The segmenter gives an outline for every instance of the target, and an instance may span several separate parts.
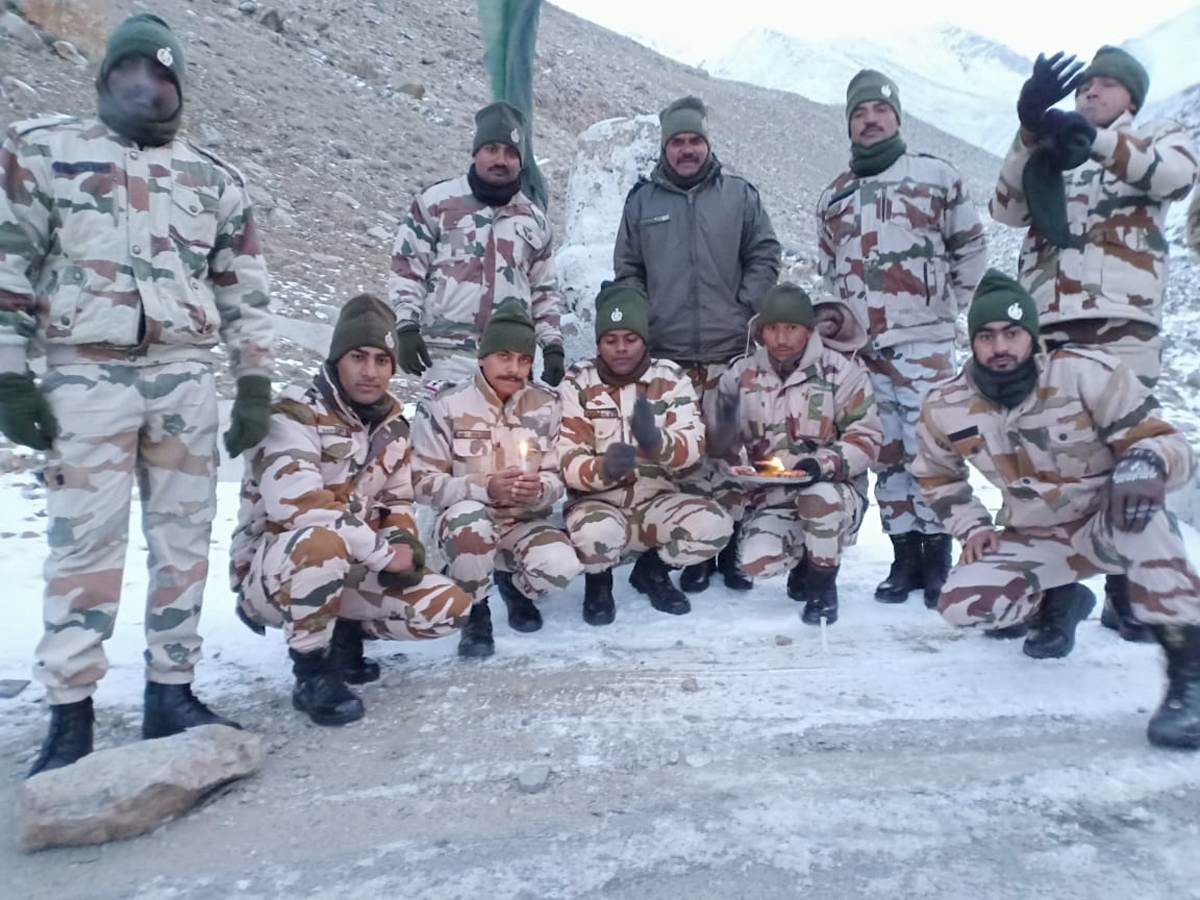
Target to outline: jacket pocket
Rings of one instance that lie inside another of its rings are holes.
[[[169,215],[169,228],[170,236],[187,268],[198,275],[206,274],[208,265],[208,258],[217,241],[219,200],[214,192],[175,183],[172,188],[171,207]]]
[[[1120,297],[1121,302],[1150,315],[1157,315],[1158,298],[1161,294],[1165,276],[1165,258],[1167,247],[1162,234],[1157,228],[1108,222],[1103,228],[1099,249],[1101,254],[1100,265],[1103,294],[1107,297]],[[1103,311],[1116,315],[1118,311],[1111,308]]]
[[[467,435],[456,432],[452,439],[452,451],[455,464],[454,468],[460,470],[454,474],[492,474],[494,468],[493,464],[494,456],[490,431],[486,431],[487,437],[483,437],[483,433]]]

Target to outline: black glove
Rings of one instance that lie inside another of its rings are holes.
[[[1144,449],[1132,449],[1119,459],[1110,474],[1108,490],[1108,513],[1115,527],[1123,531],[1137,533],[1142,532],[1152,517],[1164,506],[1166,472],[1164,463],[1153,451]]]
[[[636,449],[633,445],[622,443],[616,443],[608,447],[603,456],[601,468],[604,478],[609,481],[616,482],[622,480],[636,469]]]
[[[231,458],[256,445],[265,438],[269,430],[270,420],[271,382],[266,376],[254,375],[244,375],[237,379],[235,399],[230,414],[231,425],[224,435],[225,446]]]
[[[432,361],[417,325],[412,323],[401,326],[397,331],[398,348],[397,352],[401,370],[407,374],[419,375],[432,365]]]
[[[725,393],[718,391],[713,415],[715,420],[706,430],[706,452],[708,456],[716,458],[724,457],[738,440],[739,432],[740,396],[737,392]]]
[[[1092,144],[1096,138],[1097,130],[1081,113],[1053,108],[1046,111],[1042,124],[1038,147],[1047,150],[1058,167],[1065,171],[1078,167],[1090,157]]]
[[[551,345],[543,349],[543,365],[542,380],[551,387],[558,387],[565,375],[565,360],[563,347],[559,345]]]
[[[801,471],[809,475],[813,483],[822,480],[822,470],[820,464],[815,458],[809,457],[803,457],[796,462],[792,467],[794,470]]]
[[[662,450],[663,436],[661,430],[656,426],[654,414],[649,402],[644,395],[639,395],[635,403],[634,409],[630,419],[630,428],[638,447],[645,456],[655,456]]]
[[[31,374],[13,373],[0,374],[0,430],[12,443],[38,450],[49,450],[60,433],[59,425],[47,401],[36,384]]]
[[[1018,116],[1023,127],[1034,132],[1040,131],[1046,111],[1073,91],[1076,86],[1079,74],[1085,67],[1085,62],[1077,62],[1074,55],[1065,57],[1061,51],[1048,58],[1040,53],[1034,65],[1032,76],[1023,84],[1017,106]]]

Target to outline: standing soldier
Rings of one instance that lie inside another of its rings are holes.
[[[203,723],[234,724],[212,713],[190,690],[201,645],[198,628],[215,506],[217,411],[212,349],[220,339],[229,353],[238,388],[225,448],[235,457],[267,433],[271,356],[266,273],[247,196],[239,173],[175,135],[182,119],[183,51],[174,34],[159,17],[138,14],[113,31],[98,76],[98,118],[27,121],[10,127],[0,154],[0,428],[11,441],[48,452],[45,474],[50,555],[45,567],[44,636],[38,647],[35,677],[45,685],[51,709],[51,730],[30,774],[70,764],[93,749],[93,695],[107,665],[103,642],[111,634],[120,599],[132,488],[138,485],[149,564],[143,738],[163,737]],[[46,372],[38,385],[25,366],[31,337],[46,345]]]
[[[782,254],[767,213],[754,186],[743,178],[726,173],[709,144],[707,110],[699,98],[685,97],[670,104],[660,114],[662,154],[650,179],[641,179],[627,197],[614,249],[614,276],[648,294],[650,305],[650,356],[674,361],[688,372],[702,401],[704,392],[713,388],[732,360],[745,351],[746,327],[765,291],[777,281]],[[748,591],[752,586],[738,565],[738,531],[735,525],[734,537],[715,560],[687,567],[681,575],[681,588],[692,593],[706,590],[714,569],[721,571],[728,588]],[[717,486],[718,467],[710,460],[688,479],[690,491],[710,497]]]
[[[1016,282],[993,269],[983,278],[968,317],[973,356],[956,378],[934,389],[927,398],[918,431],[920,449],[914,468],[928,503],[963,545],[962,557],[945,584],[938,609],[950,624],[1013,632],[1031,626],[1023,651],[1036,659],[1065,657],[1073,648],[1075,628],[1095,606],[1091,592],[1078,582],[1101,572],[1126,572],[1138,618],[1147,624],[1166,652],[1169,684],[1165,700],[1149,723],[1149,740],[1156,745],[1200,749],[1200,586],[1173,518],[1163,508],[1164,493],[1186,483],[1195,466],[1188,440],[1166,421],[1148,388],[1114,357],[1090,348],[1067,347],[1035,355],[1039,317],[1032,297]],[[989,512],[975,496],[967,476],[966,459],[1000,491],[1003,501],[995,529]]]
[[[469,611],[470,598],[452,582],[424,568],[424,552],[413,520],[409,430],[400,402],[386,390],[396,366],[395,318],[388,305],[365,293],[346,302],[334,329],[328,358],[310,384],[287,386],[273,403],[270,430],[245,467],[239,523],[231,545],[231,573],[242,616],[251,624],[284,628],[296,678],[292,705],[320,725],[342,725],[363,717],[363,703],[346,685],[377,680],[379,665],[363,657],[363,637],[398,640],[435,638],[450,634]]]
[[[417,499],[436,511],[435,535],[448,561],[446,573],[473,597],[473,605],[457,651],[461,657],[486,657],[495,652],[488,596],[493,579],[506,604],[510,628],[526,633],[541,629],[542,617],[533,599],[566,586],[582,570],[565,531],[547,520],[551,508],[564,492],[556,448],[562,413],[556,392],[528,382],[535,349],[534,325],[520,300],[507,300],[496,307],[478,343],[479,369],[475,377],[421,401],[413,433],[413,464]]]
[[[465,176],[437,183],[417,195],[396,237],[389,279],[390,300],[399,322],[399,360],[403,372],[426,376],[426,383],[434,386],[472,379],[478,368],[477,353],[481,331],[495,307],[508,298],[516,298],[530,310],[543,353],[543,381],[556,387],[565,370],[559,299],[553,265],[551,226],[544,212],[521,191],[522,142],[525,131],[524,114],[508,103],[496,102],[477,112],[472,164]]]
[[[728,541],[734,524],[729,514],[712,499],[681,493],[678,481],[701,465],[705,439],[695,389],[686,373],[673,362],[652,359],[648,351],[649,315],[647,296],[635,287],[608,284],[595,299],[597,358],[570,367],[562,390],[563,422],[559,448],[563,475],[568,491],[565,524],[587,575],[583,617],[589,624],[604,625],[613,622],[612,568],[627,554],[638,554],[629,583],[649,597],[654,608],[673,615],[690,612],[690,601],[670,581],[669,567],[697,564],[714,557]]]
[[[759,349],[736,362],[720,380],[707,437],[713,452],[726,454],[745,446],[751,460],[777,459],[785,469],[803,471],[812,480],[801,487],[768,485],[751,491],[744,523],[742,565],[749,574],[771,576],[790,569],[787,590],[792,599],[806,603],[801,617],[806,624],[835,623],[838,613],[837,577],[843,549],[853,542],[867,507],[867,470],[877,459],[883,435],[867,370],[841,350],[857,342],[857,321],[848,314],[838,334],[823,340],[817,330],[813,307],[807,294],[797,285],[783,283],[769,290],[751,327]]]
[[[1184,198],[1197,176],[1197,151],[1189,132],[1178,122],[1160,119],[1135,128],[1134,116],[1144,103],[1150,80],[1146,71],[1127,51],[1104,45],[1081,74],[1073,58],[1040,56],[1017,101],[1021,127],[1003,163],[991,208],[994,219],[1007,225],[1027,229],[1020,260],[1020,281],[1037,302],[1043,343],[1050,349],[1070,343],[1100,349],[1122,361],[1150,388],[1160,375],[1162,342],[1160,334],[1168,249],[1162,228],[1171,202]],[[1126,577],[1117,574],[1107,577],[1102,623],[1129,640],[1154,639],[1133,614]],[[1076,112],[1070,113],[1050,108],[1074,89]]]
[[[931,155],[909,153],[900,133],[901,106],[896,83],[880,72],[863,69],[848,84],[846,110],[851,148],[851,165],[826,188],[818,203],[819,270],[834,294],[856,309],[869,326],[864,360],[871,377],[885,438],[876,470],[875,494],[884,530],[893,544],[894,557],[888,577],[876,587],[875,598],[884,603],[904,603],[910,591],[923,587],[926,606],[935,606],[951,560],[951,540],[925,504],[909,469],[916,449],[915,430],[923,398],[932,384],[953,374],[953,351],[957,315],[967,304],[987,264],[984,231],[956,169]]]

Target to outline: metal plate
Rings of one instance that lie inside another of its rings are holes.
[[[748,484],[798,486],[810,484],[815,480],[807,474],[795,476],[783,476],[763,475],[749,467],[737,466],[731,468],[731,474],[737,481]]]

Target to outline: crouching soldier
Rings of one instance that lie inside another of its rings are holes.
[[[583,617],[591,625],[611,624],[615,616],[611,570],[627,554],[640,554],[630,576],[630,584],[649,597],[654,608],[673,615],[690,612],[690,601],[671,581],[669,568],[695,565],[715,557],[730,538],[734,519],[712,499],[681,493],[676,479],[697,469],[703,460],[704,436],[696,390],[686,372],[672,361],[651,359],[648,348],[649,313],[647,296],[636,288],[610,284],[596,298],[597,358],[570,367],[562,393],[563,427],[558,447],[568,494],[566,527],[587,575]]]
[[[509,627],[525,633],[540,629],[543,619],[533,599],[566,585],[582,571],[565,531],[546,520],[551,507],[563,494],[556,447],[562,414],[556,392],[528,382],[535,349],[534,325],[521,302],[509,299],[497,305],[482,334],[479,347],[480,368],[475,377],[421,401],[414,429],[414,474],[418,501],[432,506],[437,514],[434,534],[447,559],[447,574],[473,597],[473,606],[457,652],[464,657],[488,657],[495,651],[487,596],[493,579],[507,607]]]
[[[363,703],[345,684],[377,680],[379,665],[363,657],[362,637],[397,640],[449,636],[469,613],[470,597],[448,579],[426,569],[412,514],[413,495],[408,424],[401,414],[401,403],[386,390],[396,367],[395,317],[379,299],[364,293],[345,303],[335,327],[328,358],[309,386],[287,386],[273,402],[269,432],[246,466],[238,526],[231,545],[231,574],[241,616],[253,626],[283,627],[296,678],[292,704],[319,725],[341,725],[363,717]]]
[[[836,580],[843,550],[854,541],[867,506],[867,471],[877,460],[882,440],[882,430],[868,372],[859,362],[828,345],[816,330],[813,304],[801,287],[784,283],[769,289],[751,326],[752,337],[761,345],[754,353],[735,362],[719,384],[708,434],[710,453],[727,457],[743,446],[752,462],[776,457],[785,469],[803,471],[812,480],[802,486],[770,485],[749,491],[740,564],[750,576],[771,576],[789,569],[788,596],[805,603],[802,618],[807,624],[835,623],[838,609]],[[828,341],[847,345],[863,336],[859,322],[847,313],[830,322],[837,334]]]
[[[1038,334],[1037,310],[1030,295],[1013,280],[992,269],[981,282],[968,315],[973,357],[954,379],[930,391],[918,427],[919,452],[915,467],[926,501],[963,545],[962,556],[944,586],[938,609],[951,624],[997,630],[1030,627],[1023,651],[1034,658],[1063,657],[1073,649],[1075,628],[1095,607],[1092,592],[1077,582],[1102,572],[1129,575],[1131,605],[1138,620],[1148,625],[1166,651],[1169,685],[1166,699],[1150,721],[1149,738],[1153,744],[1200,749],[1200,580],[1190,565],[1174,520],[1163,508],[1164,494],[1189,480],[1195,461],[1185,437],[1163,419],[1157,402],[1129,367],[1101,351],[1066,345],[1041,357],[1033,353]],[[997,531],[988,512],[972,492],[963,460],[969,460],[1003,495]]]

